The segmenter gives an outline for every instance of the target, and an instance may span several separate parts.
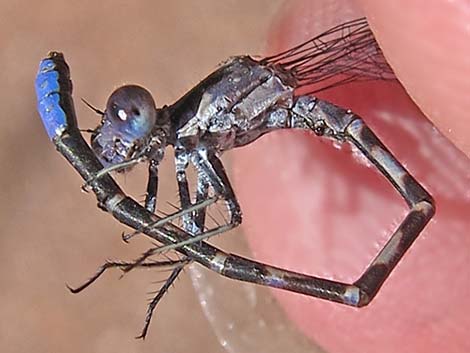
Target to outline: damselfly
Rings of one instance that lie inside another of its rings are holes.
[[[49,136],[59,150],[81,175],[97,197],[101,208],[111,213],[119,221],[135,229],[133,234],[144,233],[163,244],[146,252],[137,261],[106,263],[88,282],[73,291],[80,291],[97,279],[106,268],[118,267],[127,271],[135,267],[175,266],[173,272],[150,304],[141,337],[145,336],[155,306],[186,264],[195,261],[227,277],[300,293],[357,307],[368,305],[391,272],[434,214],[434,201],[426,191],[391,154],[358,115],[313,96],[316,92],[350,82],[375,79],[393,79],[393,73],[386,63],[365,19],[357,19],[337,26],[304,43],[276,55],[257,60],[249,56],[238,56],[227,61],[174,104],[157,109],[150,93],[142,87],[131,85],[120,87],[109,97],[105,111],[93,109],[102,116],[100,125],[92,131],[91,150],[83,139],[77,126],[71,94],[72,90],[68,67],[61,53],[52,52],[41,63],[36,83],[39,111]],[[312,137],[317,136],[339,143],[352,143],[387,178],[408,204],[410,211],[383,248],[358,280],[350,284],[288,271],[224,252],[202,241],[240,225],[242,220],[241,209],[219,157],[224,151],[251,143],[264,134],[283,129],[297,129],[311,131]],[[163,219],[155,215],[158,179],[158,167],[167,146],[174,146],[177,181],[182,211]],[[144,207],[125,195],[108,173],[115,171],[123,171],[144,160],[149,163],[149,176]],[[224,202],[229,214],[230,221],[213,229],[206,229],[206,207],[220,200]],[[151,255],[168,250],[175,250],[183,256],[177,261],[146,261]],[[197,194],[195,200],[191,200],[186,173],[189,164],[197,170]],[[183,217],[183,231],[169,222],[179,216]]]

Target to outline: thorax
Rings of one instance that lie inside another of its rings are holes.
[[[264,114],[281,100],[287,104],[291,101],[294,83],[292,77],[273,68],[260,65],[256,60],[246,56],[233,58],[220,67],[174,104],[167,108],[170,115],[173,136],[175,145],[182,144],[186,148],[194,148],[201,144],[220,152],[233,147],[237,145],[237,137],[253,132],[253,136],[260,136],[259,131],[253,131],[262,127]]]

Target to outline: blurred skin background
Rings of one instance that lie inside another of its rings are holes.
[[[79,101],[80,96],[101,109],[112,90],[125,83],[138,83],[151,90],[158,106],[172,103],[232,54],[263,53],[269,37],[269,51],[287,47],[326,28],[312,24],[312,18],[322,15],[327,26],[341,21],[333,18],[346,9],[345,16],[351,15],[347,2],[319,1],[296,1],[284,6],[279,0],[192,1],[81,2],[77,5],[57,1],[0,3],[1,80],[3,89],[0,99],[4,111],[1,128],[1,237],[0,350],[8,352],[135,352],[221,352],[225,351],[206,320],[187,275],[183,275],[158,306],[145,343],[134,339],[142,326],[149,292],[159,287],[154,281],[164,279],[166,274],[139,270],[118,281],[118,273],[109,274],[79,296],[70,295],[64,284],[77,285],[91,274],[106,258],[131,259],[150,245],[146,239],[137,239],[127,246],[119,240],[123,227],[95,207],[95,197],[80,192],[81,180],[50,144],[37,116],[33,82],[39,61],[50,49],[63,51],[71,68],[76,107],[81,127],[94,128],[99,118]],[[464,351],[468,347],[470,268],[468,226],[470,178],[469,161],[428,124],[399,86],[394,93],[372,85],[372,93],[335,93],[326,97],[359,111],[378,133],[435,196],[440,213],[407,263],[377,300],[377,306],[364,312],[284,292],[275,294],[301,331],[332,352],[396,352]],[[291,268],[344,280],[354,280],[400,220],[405,209],[387,183],[352,166],[356,162],[346,153],[287,136],[263,138],[259,143],[234,153],[233,175],[245,215],[245,230],[257,258]],[[408,5],[407,17],[390,9],[374,8],[374,2],[361,1],[383,45],[414,98],[433,120],[468,155],[468,141],[461,134],[469,125],[464,121],[465,101],[450,89],[467,92],[461,82],[439,77],[445,92],[454,119],[449,125],[423,86],[429,86],[426,73],[438,71],[430,67],[422,73],[400,63],[413,61],[393,53],[412,53],[411,47],[401,51],[384,19],[388,16],[405,21],[398,28],[410,27],[414,8]],[[170,152],[160,171],[159,209],[172,210],[164,201],[177,202]],[[142,199],[146,168],[140,168],[119,179],[123,187]],[[373,110],[411,118],[397,122],[411,129],[405,134],[393,129]],[[335,179],[335,189],[345,192],[332,201],[317,194],[318,188],[332,187],[330,175],[347,175],[346,179]],[[366,228],[359,244],[343,230]],[[371,202],[354,203],[367,190],[378,196]],[[461,57],[446,38],[439,38],[455,59]],[[358,212],[335,228],[330,225],[354,209]],[[447,67],[458,67],[463,77],[468,77],[467,66],[447,61]],[[406,144],[415,131],[424,132],[423,139]],[[299,252],[294,246],[287,248],[286,244],[299,244],[306,252]],[[314,166],[324,174],[314,175],[308,166]],[[308,213],[308,221],[299,216],[299,208]],[[232,240],[242,236],[239,230],[229,236]],[[449,12],[448,19],[467,11]],[[305,202],[319,206],[315,209],[304,208]],[[279,201],[288,205],[279,212]],[[425,62],[444,62],[442,57]],[[278,174],[289,180],[285,181],[277,181]],[[289,174],[279,172],[280,164]],[[462,43],[458,33],[456,48]]]

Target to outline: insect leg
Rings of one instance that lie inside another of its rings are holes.
[[[74,288],[67,285],[67,287],[73,294],[78,293],[82,291],[97,280],[105,271],[111,268],[118,268],[124,271],[129,267],[134,265],[134,262],[114,261],[107,261],[99,267],[94,275],[89,278],[89,279],[79,286]],[[174,260],[158,261],[144,262],[138,265],[139,268],[166,267],[173,266],[180,266],[188,263],[188,259],[182,259],[180,260]]]
[[[241,214],[239,205],[235,197],[227,176],[220,161],[214,155],[218,173],[223,177],[219,178],[209,161],[202,157],[195,157],[194,162],[198,171],[198,183],[196,201],[196,205],[191,205],[191,202],[187,177],[186,170],[189,164],[190,156],[182,147],[175,150],[175,166],[181,206],[181,212],[174,214],[178,216],[183,216],[183,229],[193,236],[188,239],[171,244],[153,248],[145,252],[142,256],[135,260],[134,266],[137,266],[145,261],[147,258],[157,254],[180,248],[186,245],[193,244],[228,231],[235,227],[240,223],[234,222],[220,226],[208,231],[204,232],[205,212],[207,206],[215,202],[217,198],[207,198],[209,186],[213,186],[205,170],[212,170],[210,176],[216,179],[215,183],[219,186],[214,187],[215,192],[226,199],[227,195],[232,195],[236,205],[233,209],[238,210],[238,214]],[[156,228],[162,226],[175,216],[174,215],[161,219],[145,228]],[[126,236],[128,238],[141,232],[144,232],[148,229],[142,229]],[[223,180],[228,183],[228,192],[224,192],[224,186],[220,180]],[[197,168],[206,161],[208,162],[206,168]],[[133,270],[133,265],[125,270],[128,271]],[[228,211],[232,214],[231,209],[230,207]]]
[[[154,213],[156,208],[156,204],[158,191],[158,161],[153,159],[149,160],[148,174],[148,178],[146,192],[145,203],[145,207],[149,212]],[[133,237],[140,233],[135,231],[131,233],[123,233],[122,238],[124,242],[127,242]]]
[[[188,167],[189,163],[189,153],[185,149],[176,147],[175,150],[175,163],[176,175],[179,193],[180,202],[180,206],[182,210],[188,209],[191,205],[191,201],[186,171]],[[192,217],[192,212],[183,215],[183,228],[187,231],[192,234],[198,233]]]
[[[237,227],[242,221],[242,214],[240,206],[233,190],[229,179],[226,173],[222,163],[215,154],[208,155],[205,153],[198,152],[193,158],[193,163],[198,171],[204,175],[213,188],[215,193],[223,198],[227,204],[230,218],[229,223],[233,227]]]
[[[192,238],[155,248],[150,249],[135,261],[135,265],[142,263],[147,258],[156,254],[165,252],[183,247],[183,246],[193,244],[209,238],[226,232],[236,227],[240,224],[242,219],[240,207],[236,198],[225,170],[220,160],[213,154],[208,159],[204,153],[198,153],[192,156],[192,161],[198,170],[198,197],[202,199],[208,192],[209,186],[212,186],[216,194],[221,196],[225,200],[230,216],[229,223],[204,232],[205,207],[199,207],[205,204],[216,200],[216,198],[204,200],[195,205],[191,206],[186,171],[189,160],[188,155],[184,152],[179,151],[176,155],[176,161],[177,179],[180,193],[180,197],[183,216],[183,227],[188,233],[192,234]],[[191,210],[204,212],[199,216]],[[165,218],[155,223],[167,222]],[[198,224],[196,221],[196,217],[200,217]],[[145,228],[138,232],[145,232]],[[196,210],[194,206],[198,206]]]
[[[150,225],[150,226],[155,228],[162,227],[166,224],[178,218],[187,216],[199,211],[204,210],[204,214],[202,217],[202,227],[196,222],[197,228],[203,230],[205,215],[205,209],[210,205],[217,201],[217,197],[207,198],[207,189],[205,192],[202,190],[205,186],[198,187],[198,196],[195,204],[188,206],[182,206],[180,210],[174,213],[162,218]],[[154,213],[156,207],[156,203],[158,183],[158,161],[151,160],[149,167],[149,174],[145,204],[145,208],[150,212]],[[183,195],[182,197],[181,204],[187,205],[187,196],[189,199],[189,190],[185,170],[183,169],[180,175],[177,174],[180,196]],[[143,232],[142,230],[138,230],[131,233],[126,233],[121,236],[126,243],[133,237]],[[202,194],[200,195],[199,190],[201,189]],[[201,196],[206,195],[206,198]]]
[[[145,156],[138,156],[131,159],[127,160],[123,162],[114,164],[107,167],[104,167],[100,170],[83,184],[82,188],[85,192],[92,183],[106,175],[112,172],[125,170],[145,161],[147,157]]]
[[[209,184],[200,172],[198,175],[198,179],[196,199],[196,204],[201,203],[208,199],[209,191]],[[198,209],[200,210],[195,211],[194,220],[196,227],[202,231],[205,229],[206,207]]]
[[[175,281],[183,269],[188,260],[185,256],[185,263],[180,266],[175,268],[167,279],[163,286],[159,290],[149,304],[147,310],[144,322],[144,326],[140,334],[137,338],[145,339],[155,308],[164,295]],[[191,206],[188,183],[187,181],[186,170],[188,164],[184,155],[181,153],[175,151],[176,167],[176,172],[180,198],[180,204],[182,211],[188,210]],[[141,264],[148,257],[153,254],[148,250],[143,256],[135,261],[127,270],[128,271]],[[190,226],[188,218],[194,213],[192,211],[188,213],[186,212],[182,215],[185,228]],[[152,175],[150,171],[149,176],[148,188],[150,186]],[[147,206],[146,208],[153,213],[155,208],[155,202],[151,211]],[[147,192],[146,207],[149,194],[149,190],[147,187]],[[155,171],[155,179],[156,177],[156,169]]]
[[[147,188],[146,190],[145,207],[149,212],[154,213],[156,208],[157,197],[158,191],[158,161],[151,159],[149,163]]]
[[[186,264],[182,264],[182,265],[175,268],[161,288],[159,289],[157,293],[149,304],[147,310],[143,328],[140,335],[135,338],[141,339],[145,339],[147,334],[151,319],[152,319],[153,313],[157,305],[164,295],[175,281],[183,269]]]

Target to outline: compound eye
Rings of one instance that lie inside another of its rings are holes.
[[[123,122],[126,122],[132,119],[137,119],[141,116],[141,112],[138,106],[132,106],[128,109],[124,108],[122,104],[120,106],[116,103],[114,103],[112,107],[111,114],[116,120],[118,119]]]
[[[151,131],[156,122],[157,112],[154,100],[150,93],[142,87],[135,85],[126,85],[115,90],[111,95],[108,100],[105,113],[105,120],[109,121],[112,128],[115,130],[116,134],[120,134],[129,138],[141,138],[147,136]]]

